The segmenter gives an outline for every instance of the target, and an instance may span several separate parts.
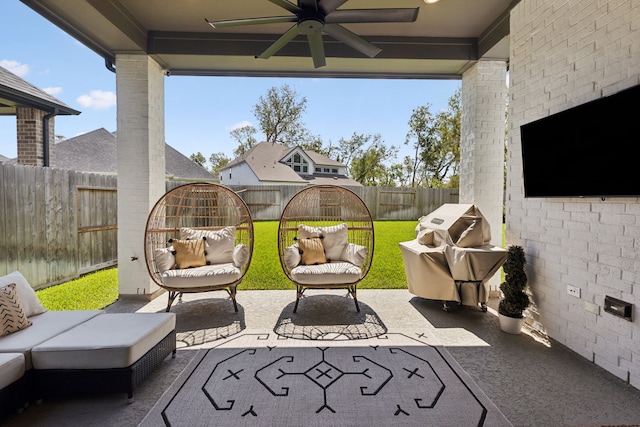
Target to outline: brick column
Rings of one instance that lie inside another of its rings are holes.
[[[148,214],[155,203],[165,191],[165,147],[164,124],[164,73],[160,66],[146,55],[132,54],[119,54],[116,58],[117,112],[118,188],[118,265],[119,295],[152,299],[160,289],[151,279],[147,271],[144,256],[144,231]]]
[[[493,245],[502,247],[502,222],[504,195],[504,159],[505,137],[506,85],[506,63],[502,61],[481,61],[464,73],[462,81],[462,101],[461,142],[460,151],[461,159],[460,194],[459,199],[460,203],[472,203],[477,205],[490,224]],[[499,276],[497,273],[489,283],[492,289],[499,285]]]
[[[27,107],[17,107],[16,112],[17,148],[17,163],[21,165],[44,166],[44,136],[43,121],[48,112]],[[53,164],[54,138],[54,117],[48,118],[49,134],[49,142],[50,164]]]

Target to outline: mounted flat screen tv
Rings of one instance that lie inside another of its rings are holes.
[[[640,85],[566,110],[521,126],[521,141],[525,197],[611,197],[640,196],[640,157],[637,153],[640,147]]]

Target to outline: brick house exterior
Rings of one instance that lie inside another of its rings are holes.
[[[55,115],[77,115],[81,113],[71,108],[57,99],[22,79],[4,68],[0,66],[0,105],[5,115],[14,114],[16,118],[17,144],[17,163],[22,165],[49,166],[53,163],[54,153],[55,127]]]

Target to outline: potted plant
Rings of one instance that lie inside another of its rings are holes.
[[[508,248],[507,256],[503,267],[505,275],[505,280],[500,286],[503,297],[498,306],[498,310],[501,329],[506,332],[519,335],[524,321],[523,311],[530,305],[530,300],[528,295],[525,290],[527,283],[527,276],[524,269],[525,263],[525,255],[522,246],[513,245]]]

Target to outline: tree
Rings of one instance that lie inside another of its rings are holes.
[[[230,135],[233,139],[237,141],[239,145],[233,152],[236,157],[243,154],[254,146],[255,146],[257,141],[254,136],[256,130],[254,126],[247,124],[247,125],[240,127],[234,129],[230,131]]]
[[[330,153],[334,155],[336,160],[346,165],[348,173],[349,173],[351,162],[356,153],[361,152],[363,147],[371,137],[370,135],[358,134],[354,132],[349,140],[345,140],[344,138],[340,138],[337,147],[330,147]]]
[[[406,187],[413,186],[411,183],[414,176],[414,162],[413,158],[409,156],[405,156],[402,163],[392,164],[389,170],[390,174],[393,178],[395,184],[402,187]]]
[[[364,185],[382,185],[386,186],[393,181],[391,172],[386,165],[387,162],[395,157],[398,151],[396,147],[392,146],[387,147],[384,143],[380,134],[370,135],[358,134],[354,133],[350,140],[341,139],[338,149],[338,158],[337,160],[347,165],[350,177]]]
[[[454,181],[459,184],[460,149],[461,133],[461,92],[459,88],[448,101],[448,109],[438,114],[436,120],[436,127],[442,146],[442,154],[436,174],[438,179],[442,182],[448,175],[450,184]],[[454,189],[460,186],[455,185]]]
[[[322,140],[320,136],[316,136],[311,138],[305,142],[301,143],[300,146],[306,151],[312,151],[329,157],[329,152],[330,148],[325,148]]]
[[[204,168],[206,168],[206,160],[203,154],[199,152],[190,155],[190,160]]]
[[[297,92],[286,84],[279,88],[273,87],[268,90],[266,97],[260,96],[258,103],[254,107],[254,114],[259,123],[260,129],[264,132],[267,142],[282,144],[286,146],[293,146],[302,145],[311,141],[315,138],[309,133],[301,119],[306,109],[306,97],[299,98]]]
[[[210,172],[214,175],[218,175],[220,169],[226,166],[231,160],[225,154],[221,152],[211,154],[209,158],[209,162],[211,166]]]
[[[432,159],[436,142],[435,129],[433,121],[433,116],[430,110],[430,104],[414,109],[408,123],[410,129],[406,136],[405,144],[408,145],[411,143],[414,149],[414,153],[411,165],[407,164],[411,170],[411,187],[416,187],[418,182],[421,181],[420,173]]]
[[[207,161],[202,153],[198,152],[190,155],[190,160],[204,168],[208,170],[212,175],[217,175],[219,170],[220,169],[228,164],[230,160],[224,153],[220,152],[211,154],[209,158],[209,163],[211,166],[207,168]]]
[[[459,181],[460,143],[460,119],[461,115],[460,102],[461,94],[459,88],[449,100],[448,109],[439,113],[435,116],[431,113],[429,104],[414,109],[409,122],[410,129],[407,134],[405,144],[412,144],[415,152],[413,158],[406,158],[403,165],[411,176],[411,186],[423,186],[433,188],[439,188],[456,185]]]

